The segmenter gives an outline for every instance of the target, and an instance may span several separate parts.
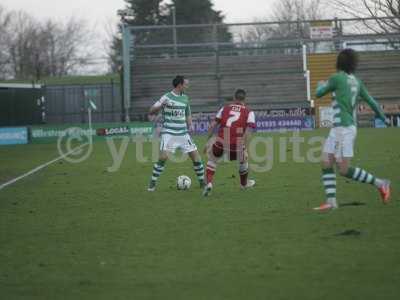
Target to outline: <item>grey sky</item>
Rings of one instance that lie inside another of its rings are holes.
[[[76,16],[80,18],[90,19],[92,24],[103,24],[112,20],[116,20],[116,10],[123,8],[126,3],[122,0],[105,0],[101,1],[95,0],[70,0],[66,1],[48,0],[0,0],[0,4],[9,9],[22,9],[37,17],[42,18],[54,17],[57,19],[65,19],[71,16]],[[226,21],[231,22],[252,21],[256,18],[261,18],[267,15],[269,6],[275,0],[248,0],[244,1],[224,0],[213,0],[216,9],[223,11],[226,16]]]
[[[60,21],[64,21],[72,17],[87,20],[94,38],[91,46],[96,50],[96,57],[98,57],[98,64],[94,66],[94,70],[86,70],[87,73],[99,73],[106,72],[107,68],[105,56],[109,45],[109,38],[114,30],[115,33],[118,18],[116,15],[116,11],[125,7],[125,0],[69,0],[65,1],[49,0],[0,0],[0,5],[4,6],[7,10],[22,10],[39,19],[46,19],[51,18]],[[214,4],[214,8],[222,11],[226,17],[225,21],[229,23],[236,22],[250,22],[256,19],[260,20],[269,14],[269,8],[273,2],[278,0],[247,0],[243,1],[227,0],[212,0]]]

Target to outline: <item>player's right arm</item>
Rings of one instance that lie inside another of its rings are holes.
[[[360,96],[368,105],[375,113],[378,118],[385,122],[386,122],[386,117],[383,112],[379,105],[373,97],[371,97],[366,88],[364,84],[360,81]]]
[[[249,159],[248,158],[248,151],[252,135],[252,132],[253,130],[249,128],[246,129],[244,136],[244,149],[245,160]]]
[[[157,114],[158,114],[163,107],[167,104],[168,99],[164,96],[163,96],[151,107],[149,113],[150,115]]]
[[[247,125],[246,123],[247,129],[246,127],[244,138],[246,152],[249,147],[251,138],[253,131],[255,131],[256,127],[256,124],[255,115],[253,111],[250,111],[250,112],[247,119]]]
[[[316,97],[319,98],[323,97],[324,96],[329,93],[332,93],[336,88],[336,76],[334,75],[332,76],[331,76],[327,82],[319,82],[318,85],[316,92]]]

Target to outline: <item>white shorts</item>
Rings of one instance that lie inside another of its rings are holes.
[[[336,127],[331,129],[328,137],[324,144],[323,153],[334,154],[335,158],[350,158],[354,156],[354,144],[357,133],[357,130],[355,126],[351,126],[347,127]]]
[[[197,150],[197,148],[190,135],[186,134],[182,136],[176,136],[168,134],[163,134],[162,133],[161,138],[160,150],[168,152],[175,153],[177,149],[179,149],[184,153],[189,153]]]

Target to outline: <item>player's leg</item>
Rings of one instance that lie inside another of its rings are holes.
[[[323,153],[322,170],[322,181],[325,193],[325,199],[326,199],[325,203],[327,208],[338,208],[336,197],[336,174],[334,168],[335,163],[335,159],[334,154],[330,153]]]
[[[152,175],[148,189],[148,191],[152,192],[155,191],[156,185],[160,176],[163,172],[165,168],[165,165],[168,159],[168,152],[164,151],[160,151],[159,158],[158,162],[153,165]]]
[[[217,167],[217,159],[213,157],[210,157],[207,163],[206,172],[206,182],[212,184]]]
[[[383,203],[388,203],[390,198],[390,181],[382,179],[376,177],[372,174],[361,168],[357,167],[351,167],[351,158],[344,158],[338,162],[338,167],[340,175],[350,179],[361,183],[365,183],[373,185],[378,189],[381,195]]]
[[[179,136],[180,143],[179,141],[179,146],[183,151],[185,153],[190,157],[193,163],[193,168],[195,172],[201,188],[205,187],[204,174],[204,166],[196,146],[191,137],[188,133],[187,135],[180,137]]]
[[[380,179],[363,169],[358,167],[351,167],[351,159],[354,155],[353,151],[356,134],[356,128],[352,126],[345,129],[343,133],[342,142],[342,159],[338,160],[337,158],[337,162],[340,174],[341,175],[352,180],[373,185],[379,190],[381,194],[382,200],[385,204],[389,202],[390,194],[390,183],[388,180]]]
[[[215,142],[208,150],[208,159],[206,173],[206,185],[203,191],[203,196],[207,196],[211,193],[213,186],[213,181],[215,173],[216,173],[217,165],[219,158],[222,157],[223,153],[223,146],[221,143]]]
[[[205,184],[204,177],[204,166],[200,156],[197,150],[193,151],[188,153],[188,154],[191,159],[193,163],[193,167],[195,172],[201,188],[204,188]]]
[[[335,151],[337,147],[336,137],[336,133],[335,129],[332,129],[324,145],[321,164],[322,169],[322,173],[321,177],[325,193],[325,202],[318,207],[313,209],[323,211],[337,208],[336,193],[336,174],[334,169],[335,161]]]
[[[255,184],[255,180],[248,179],[249,172],[248,155],[246,150],[242,150],[236,153],[239,157],[238,158],[239,166],[240,184],[242,189],[250,188],[254,186]],[[231,155],[233,154],[232,152]]]
[[[216,142],[209,148],[207,153],[208,155],[208,159],[206,173],[206,182],[212,184],[213,180],[217,167],[218,160],[222,157],[223,153],[223,145],[220,143]]]
[[[156,188],[157,183],[160,176],[163,172],[165,168],[165,165],[168,159],[168,152],[170,151],[174,151],[174,146],[171,140],[171,136],[167,135],[162,135],[161,138],[159,157],[158,162],[153,165],[152,175],[151,178],[148,189],[149,192],[154,192]]]

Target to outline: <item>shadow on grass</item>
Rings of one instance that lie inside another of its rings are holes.
[[[350,230],[346,230],[342,232],[335,234],[335,236],[360,236],[362,234],[361,231],[353,229],[348,229]]]
[[[350,206],[363,206],[367,204],[365,202],[353,201],[352,202],[348,202],[342,203],[340,204],[341,208],[343,205],[343,207]]]

